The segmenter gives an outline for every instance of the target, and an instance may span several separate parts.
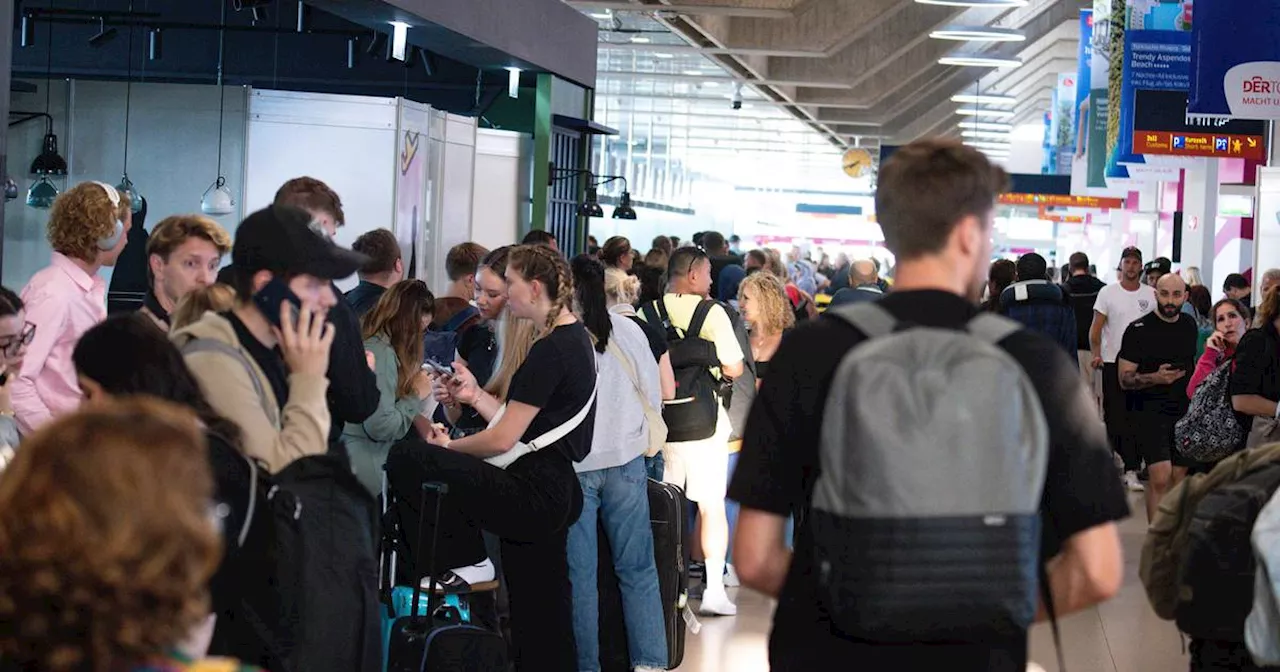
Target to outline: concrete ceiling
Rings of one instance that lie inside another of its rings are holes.
[[[701,79],[724,86],[740,80],[757,93],[755,108],[768,107],[798,120],[836,146],[898,144],[926,135],[957,135],[959,122],[952,96],[964,92],[1001,93],[1017,97],[1014,122],[1034,121],[1047,110],[1057,73],[1075,72],[1079,10],[1090,4],[1084,0],[1027,0],[1025,6],[1011,8],[955,7],[922,4],[906,0],[564,0],[600,20],[602,49],[633,53],[642,59],[662,51],[669,58],[704,57],[725,71]],[[944,25],[1009,27],[1025,33],[1026,41],[982,44],[933,39],[928,34]],[[937,59],[959,52],[1020,58],[1024,65],[1010,69],[944,66]],[[677,84],[671,95],[705,96],[694,76],[678,71],[654,78],[692,84],[684,93]],[[634,18],[665,27],[670,34],[628,32],[621,20]],[[600,82],[636,75],[602,63]]]

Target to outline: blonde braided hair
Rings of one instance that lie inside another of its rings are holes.
[[[528,282],[539,281],[545,286],[551,299],[552,307],[547,316],[543,331],[544,335],[553,329],[556,321],[564,310],[572,310],[574,295],[574,286],[572,272],[568,263],[561,255],[551,248],[540,245],[521,245],[512,251],[507,265],[514,269]]]

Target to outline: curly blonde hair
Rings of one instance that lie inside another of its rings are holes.
[[[751,324],[753,329],[758,329],[767,334],[781,333],[794,325],[795,317],[782,280],[770,273],[757,272],[745,277],[739,285],[738,298],[740,302],[750,290],[752,300],[757,306],[756,312],[761,318],[760,322]]]
[[[112,235],[117,221],[123,221],[130,213],[130,200],[126,194],[117,193],[119,205],[113,205],[107,189],[102,184],[95,182],[83,182],[62,192],[53,203],[48,223],[47,238],[54,250],[66,256],[92,263],[100,252],[99,241]]]
[[[116,672],[166,653],[208,614],[207,583],[219,560],[220,538],[209,516],[213,487],[203,434],[193,413],[167,402],[134,397],[128,401],[110,402],[63,417],[27,439],[0,479],[0,660],[16,669],[50,672]]]

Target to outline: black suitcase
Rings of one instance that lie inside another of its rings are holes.
[[[667,669],[676,669],[683,661],[686,631],[683,621],[683,612],[688,601],[689,565],[689,548],[687,536],[689,505],[680,487],[648,479],[648,491],[651,523],[654,539],[654,547],[668,648]],[[599,528],[599,568],[598,572],[600,661],[602,672],[628,672],[631,667],[618,578],[613,570],[612,556],[604,530]]]
[[[437,534],[432,535],[430,554],[423,556],[421,549],[426,513],[425,499],[428,491],[433,491],[437,499],[436,514],[438,530],[439,499],[447,494],[447,486],[439,483],[425,483],[423,504],[420,508],[416,558],[429,558],[425,568],[417,567],[411,615],[398,618],[392,623],[387,659],[387,672],[508,672],[506,644],[501,634],[467,623],[457,609],[443,605],[431,606],[435,596]],[[427,593],[425,615],[419,615],[419,600],[423,597],[421,583],[427,574],[432,578]]]

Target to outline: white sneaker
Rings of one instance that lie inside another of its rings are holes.
[[[726,565],[726,572],[724,576],[723,581],[725,587],[740,587],[740,582],[732,564]]]
[[[1124,473],[1124,484],[1131,492],[1145,492],[1145,486],[1140,481],[1136,472],[1132,471],[1129,471]]]
[[[666,668],[661,668],[645,666],[638,666],[634,668],[634,672],[665,672]]]
[[[723,590],[708,589],[704,594],[699,607],[699,614],[706,616],[735,616],[737,612],[737,607],[729,598]]]

